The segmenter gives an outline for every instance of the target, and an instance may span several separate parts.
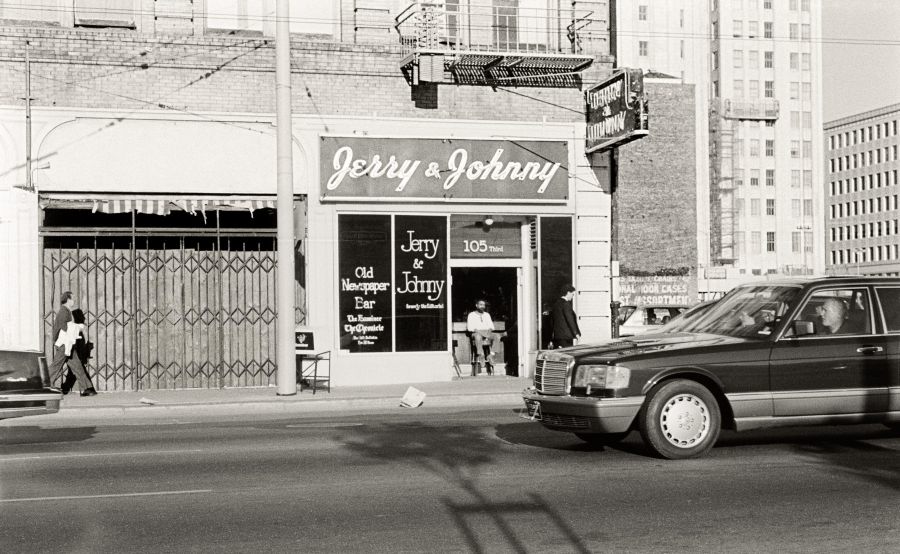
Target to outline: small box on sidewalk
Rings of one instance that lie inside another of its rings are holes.
[[[419,406],[425,401],[426,393],[411,386],[407,390],[400,402],[400,407],[405,407],[414,408]]]

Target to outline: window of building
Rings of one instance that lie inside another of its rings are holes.
[[[804,71],[811,71],[811,54],[807,53],[803,53],[801,56],[801,69]]]
[[[761,254],[761,235],[759,231],[755,231],[751,233],[751,254]]]
[[[763,0],[763,9],[771,10],[772,8],[772,0]]]
[[[737,49],[733,51],[733,67],[737,69],[743,67],[743,51]]]
[[[811,112],[807,111],[803,111],[805,112],[802,112],[802,118],[803,128],[808,129],[812,128],[811,121]]]
[[[759,80],[749,80],[748,83],[748,98],[755,100],[759,98]]]
[[[802,0],[801,3],[801,7],[802,11],[807,12],[811,11],[810,10],[810,0]]]
[[[811,36],[811,28],[809,24],[802,24],[801,27],[801,39],[805,41],[806,41],[810,40]]]
[[[750,169],[750,187],[758,187],[760,178],[759,175],[760,174],[758,169]]]
[[[682,38],[680,41],[680,58],[684,60],[685,54],[685,42]]]
[[[757,198],[751,198],[750,201],[750,216],[760,216],[760,200]]]
[[[802,214],[801,213],[801,201],[798,199],[792,199],[791,206],[791,210],[792,218],[800,218]],[[833,209],[834,205],[831,205],[832,211],[831,217],[834,218]]]
[[[789,26],[789,39],[791,40],[795,40],[799,38],[799,31],[798,24],[794,23],[790,23]]]
[[[800,111],[791,111],[790,114],[791,129],[799,129],[800,125]]]
[[[743,169],[735,169],[734,172],[734,183],[735,187],[739,187],[743,186]]]
[[[764,94],[766,98],[773,98],[775,95],[774,85],[774,81],[770,81],[766,80],[764,84]]]
[[[790,70],[799,70],[800,63],[799,61],[800,57],[799,53],[793,52],[790,55]]]
[[[796,0],[789,0],[789,9],[795,12],[798,8],[798,1]]]
[[[40,21],[48,23],[57,23],[60,17],[59,10],[59,0],[30,0],[27,2],[19,0],[12,0],[14,1],[0,3],[0,19],[22,21]]]
[[[753,69],[759,69],[759,51],[755,50],[748,51],[748,68]]]
[[[758,21],[748,21],[748,29],[747,33],[749,38],[757,38],[759,35],[759,26]]]
[[[803,170],[803,188],[812,188],[812,170]]]
[[[679,14],[679,22],[680,28],[684,28],[685,16],[684,9],[680,9]]]
[[[800,158],[800,148],[801,148],[799,140],[792,140],[790,144],[790,154],[792,158]]]
[[[773,22],[764,22],[764,38],[769,38],[769,39],[773,38],[774,33],[773,26]]]
[[[740,38],[744,33],[744,21],[735,20],[731,22],[731,34],[736,38]]]
[[[774,68],[774,51],[764,51],[764,68]]]
[[[766,252],[775,252],[775,232],[766,232]]]
[[[648,41],[639,41],[638,46],[638,50],[639,56],[648,56]]]
[[[811,158],[812,156],[812,142],[808,140],[804,140],[803,143],[803,158]]]
[[[812,199],[803,199],[803,217],[810,217],[813,212],[813,203]]]
[[[642,21],[646,21],[647,19],[647,6],[645,5],[640,5],[638,8],[638,19]]]
[[[744,89],[743,80],[739,79],[735,79],[733,85],[733,94],[735,98],[743,98],[744,94]]]
[[[775,139],[766,139],[765,144],[765,155],[768,157],[774,157],[775,149]],[[772,184],[774,185],[774,175]],[[766,170],[769,171],[775,171],[773,170]],[[768,182],[768,177],[767,180]]]
[[[770,199],[766,199],[766,215],[773,216],[775,215],[775,199],[769,198]]]

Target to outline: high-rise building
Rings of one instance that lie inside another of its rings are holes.
[[[823,270],[822,211],[823,153],[822,144],[820,0],[687,0],[661,3],[644,0],[622,0],[615,8],[615,45],[618,66],[637,67],[678,77],[707,91],[698,97],[698,125],[706,128],[697,135],[707,159],[697,162],[708,169],[708,181],[698,180],[698,234],[700,261],[716,277],[727,277],[729,282],[769,274],[805,274]]]
[[[826,271],[831,274],[875,274],[900,275],[900,215],[898,177],[900,169],[900,134],[898,128],[900,117],[900,103],[827,122],[824,127],[824,142],[827,153],[827,165],[825,225]]]

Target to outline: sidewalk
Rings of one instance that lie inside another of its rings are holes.
[[[531,379],[505,376],[481,376],[462,378],[447,382],[341,387],[332,387],[331,393],[320,387],[314,395],[312,389],[304,388],[294,396],[278,396],[276,387],[211,389],[160,390],[100,393],[92,397],[80,397],[76,391],[64,396],[58,414],[25,418],[33,422],[77,418],[167,417],[179,415],[191,415],[284,414],[352,410],[400,408],[400,400],[410,385],[426,393],[423,407],[514,406],[521,404],[521,391],[532,384]]]

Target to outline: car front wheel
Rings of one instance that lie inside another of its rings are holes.
[[[673,380],[664,382],[651,390],[639,415],[639,428],[645,443],[659,456],[669,459],[682,459],[702,456],[710,450],[717,440],[721,425],[720,409],[714,396],[707,388],[697,382],[686,380]]]

